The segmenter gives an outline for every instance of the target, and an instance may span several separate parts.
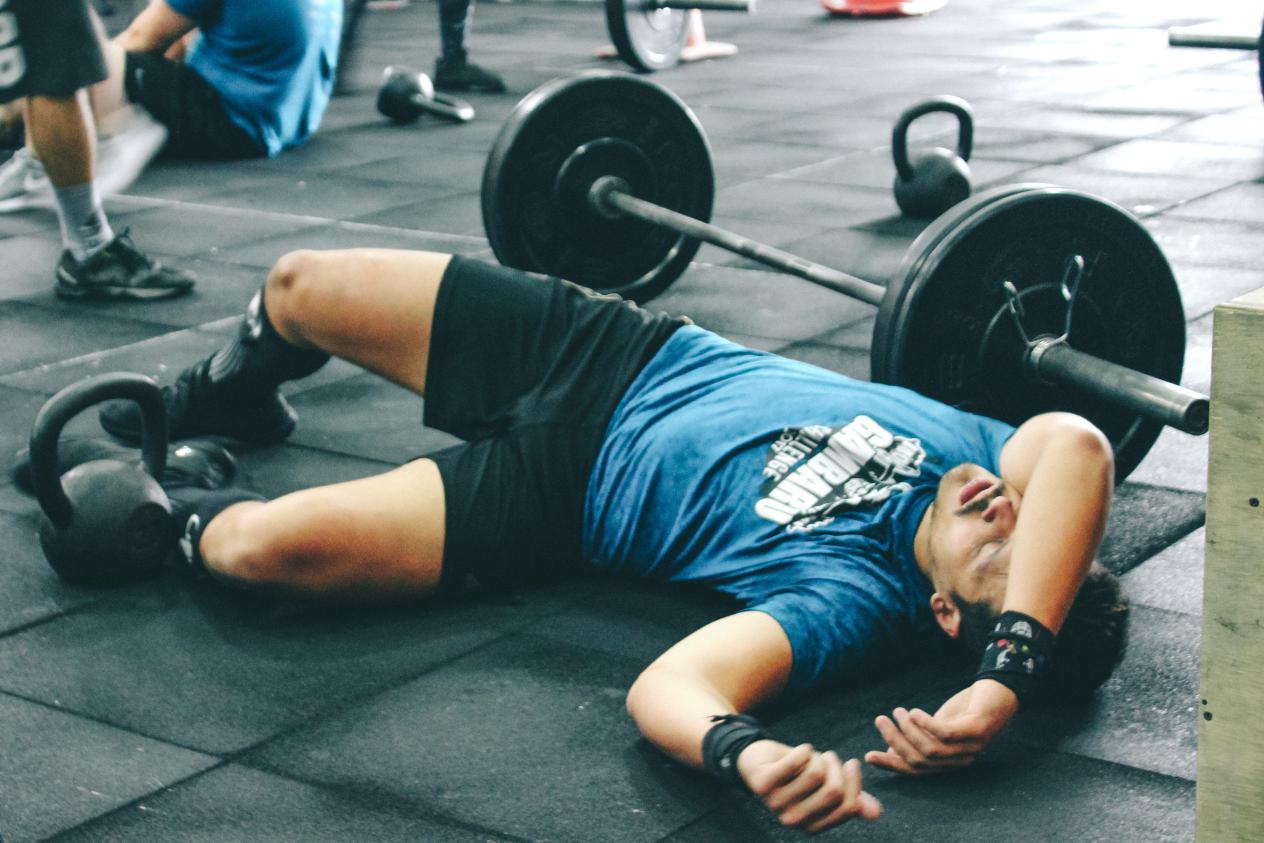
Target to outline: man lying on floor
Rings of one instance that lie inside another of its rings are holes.
[[[169,483],[189,564],[223,583],[354,598],[451,595],[474,583],[485,589],[514,588],[585,570],[710,585],[746,607],[687,636],[647,667],[628,692],[627,708],[645,737],[676,760],[747,786],[785,824],[815,832],[882,810],[862,788],[860,761],[770,739],[747,713],[927,652],[939,635],[962,639],[984,655],[977,678],[933,714],[899,709],[875,722],[888,748],[865,757],[873,765],[913,775],[968,765],[1042,684],[1065,694],[1088,694],[1108,676],[1123,654],[1127,611],[1113,578],[1093,562],[1112,495],[1113,463],[1108,440],[1083,418],[1057,413],[1036,416],[1018,428],[963,412],[898,387],[867,383],[732,343],[694,325],[561,281],[440,254],[379,250],[292,253],[276,264],[233,341],[164,388],[173,438],[221,433],[258,445],[283,440],[296,418],[276,387],[316,371],[334,354],[425,397],[425,423],[467,441],[374,477],[296,492],[268,502],[243,489]],[[106,430],[134,442],[141,432],[136,406],[120,402],[101,408]]]

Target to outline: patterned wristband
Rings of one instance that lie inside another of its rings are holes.
[[[1056,641],[1054,634],[1035,619],[1019,612],[1007,611],[1002,614],[991,633],[975,681],[986,678],[1000,682],[1016,694],[1021,706],[1035,696],[1047,672]]]

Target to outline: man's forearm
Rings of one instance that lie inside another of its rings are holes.
[[[126,52],[164,52],[195,27],[194,21],[176,12],[162,0],[157,0],[146,7],[131,23],[128,27],[114,38],[114,42]]]
[[[711,716],[737,712],[734,704],[709,685],[693,676],[675,671],[668,667],[651,667],[641,674],[628,693],[627,706],[629,713],[646,739],[675,760],[695,768],[703,768],[702,740],[713,725]]]
[[[1061,626],[1098,548],[1106,523],[1113,486],[1113,463],[1108,446],[1094,430],[1072,430],[1054,437],[1043,450],[1026,485],[1020,515],[1013,534],[1012,558],[1003,609],[1028,614],[1056,633]]]

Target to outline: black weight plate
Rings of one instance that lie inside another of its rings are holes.
[[[1111,202],[1060,187],[1029,187],[994,198],[981,195],[966,208],[931,226],[910,249],[879,310],[871,364],[873,380],[901,384],[956,406],[1017,425],[1039,413],[1063,409],[1087,417],[1106,433],[1115,448],[1117,481],[1127,477],[1149,450],[1163,426],[1070,387],[1043,382],[1025,369],[1021,340],[1007,307],[1002,284],[1010,280],[1020,292],[1029,336],[1058,335],[1063,331],[1065,306],[1059,290],[1069,256],[1080,254],[1089,264],[1076,300],[1069,341],[1073,348],[1172,382],[1179,382],[1185,350],[1185,319],[1175,279],[1161,250],[1139,222]]]
[[[687,10],[660,8],[644,0],[606,0],[606,15],[609,34],[620,58],[638,71],[651,72],[677,65],[688,37],[688,14]]]
[[[557,276],[643,303],[663,291],[683,272],[701,244],[663,227],[628,218],[609,220],[587,205],[587,187],[600,175],[616,175],[627,181],[634,195],[697,219],[709,221],[715,189],[709,146],[694,115],[682,101],[656,83],[625,73],[595,70],[575,77],[548,82],[522,100],[502,127],[487,160],[482,183],[482,208],[485,230],[494,252],[502,264]]]

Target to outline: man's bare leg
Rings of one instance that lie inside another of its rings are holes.
[[[48,174],[50,182],[56,187],[68,187],[93,181],[93,170],[95,135],[90,113],[87,108],[85,94],[81,92],[61,99],[34,95],[28,100],[26,125],[29,142]]]
[[[445,505],[442,480],[433,461],[419,460],[379,476],[296,492],[269,502],[246,501],[204,514],[205,526],[195,533],[202,565],[215,577],[231,582],[310,594],[360,598],[424,596],[436,591],[442,569]],[[435,301],[450,256],[435,253],[369,249],[324,252],[300,251],[283,256],[270,272],[263,291],[264,317],[281,340],[299,349],[329,353],[359,365],[421,395],[424,390]]]
[[[362,599],[421,597],[433,594],[439,583],[443,560],[445,503],[442,481],[434,462],[422,459],[374,477],[299,491],[265,503],[252,501],[235,504],[214,517],[201,534],[200,547],[204,568],[219,580],[244,586],[268,588],[310,595]]]
[[[85,91],[81,91],[66,97],[31,96],[27,102],[27,124],[28,143],[47,172],[59,221],[63,245],[75,261],[83,261],[105,248],[115,237],[104,210],[100,193],[94,178],[95,146],[96,137]]]
[[[354,249],[338,251],[298,251],[283,256],[274,266],[267,279],[264,295],[268,318],[279,335],[295,347],[321,350],[362,367],[423,396],[437,290],[452,256],[438,253],[380,249]]]

